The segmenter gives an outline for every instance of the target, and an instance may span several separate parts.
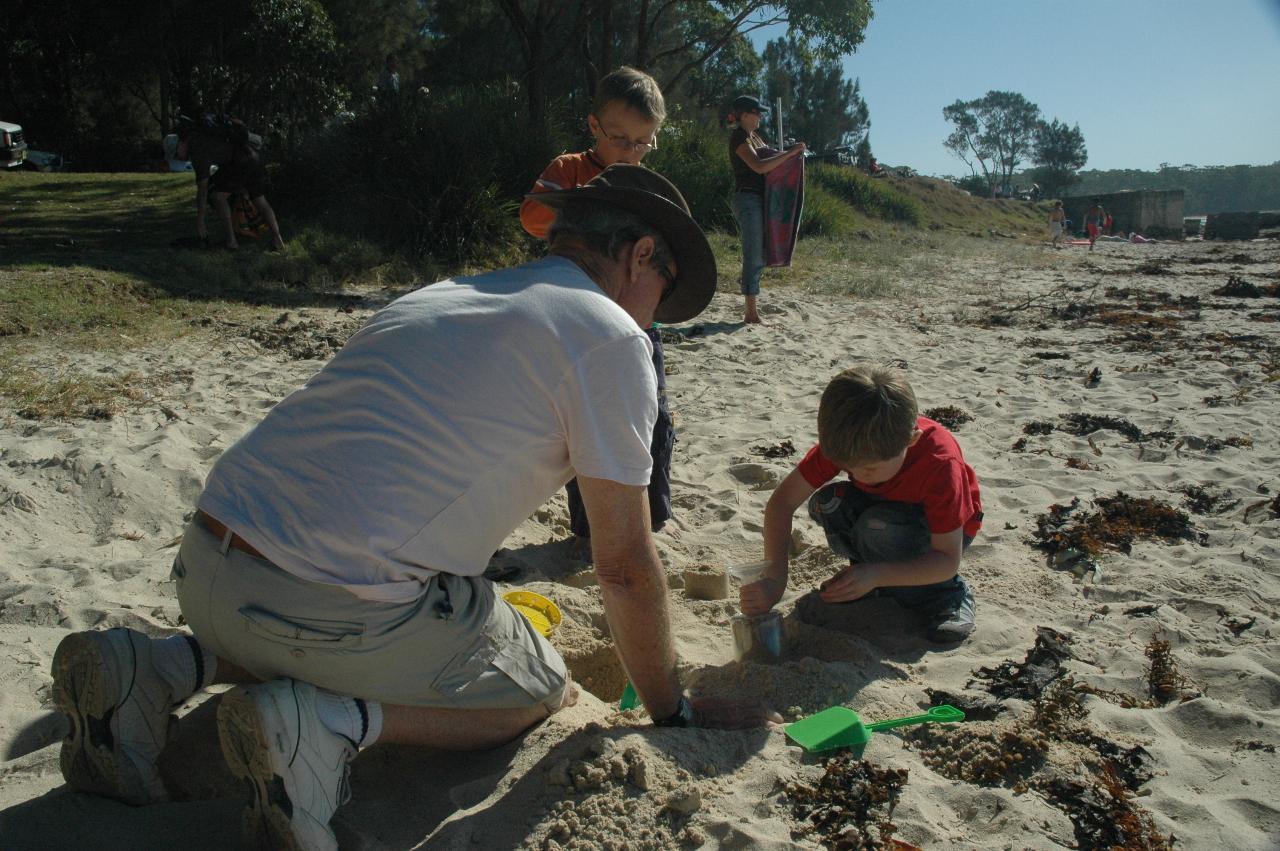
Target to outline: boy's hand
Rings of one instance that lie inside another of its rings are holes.
[[[745,585],[740,588],[740,606],[744,614],[751,615],[763,614],[773,608],[781,598],[785,590],[785,582],[769,577],[765,577],[753,583]]]
[[[819,597],[826,603],[850,602],[861,598],[878,587],[874,571],[866,565],[851,564],[822,584],[819,589]]]

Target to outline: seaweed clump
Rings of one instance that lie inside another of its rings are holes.
[[[759,446],[751,447],[750,452],[755,455],[768,458],[773,458],[788,457],[792,455],[797,451],[791,440],[784,440],[779,443],[771,446]]]
[[[1021,663],[1009,659],[995,667],[979,667],[969,685],[982,680],[987,691],[998,698],[1034,699],[1042,694],[1046,687],[1063,673],[1063,662],[1073,657],[1068,646],[1073,642],[1073,637],[1048,627],[1038,627],[1036,641]]]
[[[1133,497],[1118,491],[1114,496],[1096,499],[1097,511],[1077,514],[1081,501],[1075,497],[1069,505],[1051,505],[1048,512],[1037,517],[1035,546],[1053,555],[1072,548],[1095,557],[1105,550],[1115,550],[1129,555],[1135,540],[1157,538],[1170,543],[1185,540],[1203,543],[1208,536],[1194,529],[1187,513],[1150,498]]]
[[[923,412],[923,416],[939,423],[951,431],[958,431],[962,425],[973,420],[973,416],[964,410],[954,406],[941,406],[928,409]]]
[[[835,851],[867,851],[894,847],[892,838],[897,827],[889,820],[902,788],[907,783],[908,771],[901,769],[883,769],[868,761],[857,760],[845,752],[826,761],[824,774],[815,784],[791,783],[786,789],[794,817],[803,823],[795,837],[813,836],[826,848]]]
[[[1092,849],[1124,849],[1128,851],[1168,851],[1173,848],[1174,837],[1161,835],[1149,813],[1135,804],[1131,793],[1115,770],[1105,766],[1099,777],[1089,782],[1082,783],[1068,778],[1057,778],[1042,785],[1042,789],[1050,803],[1065,811],[1072,822],[1078,847]]]
[[[1168,641],[1156,638],[1152,638],[1145,648],[1145,654],[1150,661],[1147,675],[1150,697],[1159,704],[1164,705],[1176,698],[1183,696],[1191,682],[1179,671]]]
[[[1230,275],[1226,284],[1212,291],[1212,295],[1241,298],[1259,298],[1265,296],[1276,296],[1278,288],[1274,285],[1260,287],[1239,276]]]
[[[1208,486],[1194,484],[1185,486],[1180,490],[1184,495],[1184,505],[1193,513],[1202,515],[1209,514],[1220,514],[1234,507],[1240,503],[1239,499],[1231,500],[1228,492]]]
[[[1168,440],[1174,436],[1171,432],[1165,431],[1144,432],[1134,424],[1121,418],[1112,416],[1080,413],[1067,413],[1060,416],[1064,423],[1060,428],[1070,434],[1077,436],[1085,436],[1102,429],[1109,429],[1119,432],[1131,441],[1140,442],[1146,440]]]

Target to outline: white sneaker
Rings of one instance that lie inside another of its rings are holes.
[[[73,788],[139,805],[167,800],[168,796],[155,765],[167,738],[173,696],[151,662],[151,640],[141,633],[124,628],[74,633],[61,640],[52,663],[54,702],[70,718],[71,730],[61,749],[60,764],[64,778]]]
[[[222,752],[234,776],[249,782],[252,798],[244,816],[244,835],[252,847],[304,851],[338,849],[336,838],[328,823],[336,809],[350,798],[348,763],[358,751],[354,742],[325,728],[316,711],[316,687],[289,679],[279,679],[264,684],[233,689],[223,696],[217,716]]]

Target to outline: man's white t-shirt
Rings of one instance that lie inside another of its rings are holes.
[[[478,576],[507,535],[575,474],[645,487],[651,475],[650,444],[658,407],[651,343],[634,320],[569,259],[549,257],[516,268],[440,282],[403,297],[375,315],[317,375],[285,399],[216,462],[198,506],[229,526],[276,565],[303,579],[343,586],[359,597],[384,602],[412,601],[435,572]]]

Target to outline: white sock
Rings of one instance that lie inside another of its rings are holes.
[[[319,718],[327,729],[352,741],[359,747],[367,747],[375,743],[381,734],[383,718],[382,708],[380,702],[363,700],[317,688],[316,710]]]
[[[150,645],[152,663],[156,671],[170,688],[174,702],[178,703],[212,684],[216,667],[216,656],[189,635],[179,634],[160,639],[151,639]]]

